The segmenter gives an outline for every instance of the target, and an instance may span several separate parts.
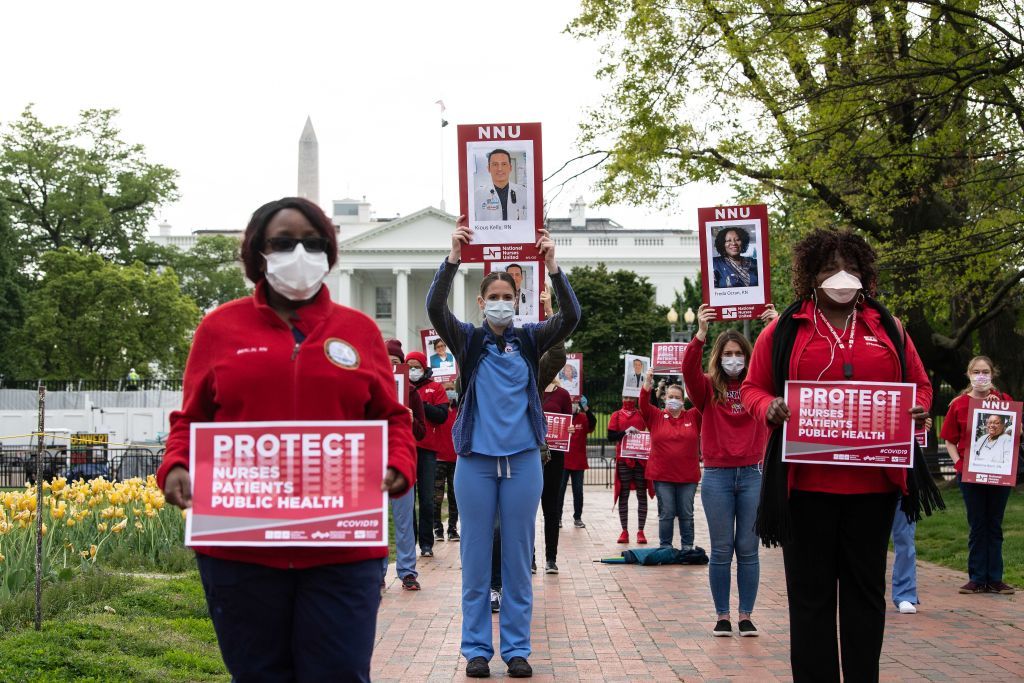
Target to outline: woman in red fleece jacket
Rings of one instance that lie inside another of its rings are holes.
[[[758,632],[751,619],[759,583],[758,539],[753,529],[761,486],[760,464],[767,440],[768,430],[764,422],[754,420],[740,402],[740,385],[745,376],[752,349],[748,340],[736,330],[727,330],[718,336],[711,351],[708,375],[702,372],[701,361],[710,321],[715,318],[715,311],[705,304],[698,309],[698,331],[684,352],[682,371],[687,392],[694,406],[702,414],[701,451],[704,463],[704,475],[701,487],[702,501],[708,524],[711,548],[708,580],[718,618],[712,634],[719,637],[732,635],[729,605],[732,557],[736,556],[739,600],[738,627],[740,636],[756,636]],[[761,318],[768,322],[778,315],[771,306]]]
[[[667,386],[665,393],[665,409],[661,410],[653,406],[650,401],[653,382],[653,371],[648,369],[639,400],[639,407],[651,434],[651,451],[646,470],[647,477],[653,481],[659,507],[659,547],[671,547],[675,520],[679,520],[681,548],[684,552],[694,547],[693,506],[697,485],[701,478],[698,443],[701,424],[701,413],[695,408],[683,410],[683,388],[678,384]]]
[[[243,236],[242,253],[246,276],[257,284],[252,296],[227,303],[206,315],[196,331],[185,372],[182,409],[173,413],[164,460],[156,476],[169,502],[184,508],[190,507],[189,439],[191,423],[290,420],[388,420],[389,461],[382,489],[399,496],[415,479],[415,453],[408,410],[396,400],[392,368],[377,325],[362,313],[333,303],[322,281],[337,257],[336,230],[318,206],[303,198],[287,198],[261,206],[253,215]],[[222,655],[234,680],[338,680],[369,681],[376,617],[380,601],[381,561],[388,548],[196,546],[194,550]]]
[[[792,673],[795,681],[840,680],[840,646],[836,637],[837,595],[843,678],[850,681],[877,681],[885,621],[885,576],[888,541],[898,494],[908,495],[906,469],[863,466],[782,463],[778,457],[781,441],[776,435],[770,436],[757,524],[762,540],[782,543],[789,605]],[[908,409],[909,416],[923,425],[932,396],[932,387],[911,339],[881,304],[870,298],[876,289],[878,274],[875,252],[862,237],[845,230],[816,230],[795,245],[793,255],[793,288],[800,299],[762,332],[754,346],[749,373],[741,388],[742,403],[754,419],[777,430],[791,415],[782,396],[784,379],[820,381],[910,382],[916,384],[918,405]],[[903,345],[903,365],[897,344]],[[776,336],[780,342],[773,358]]]
[[[609,419],[607,430],[607,440],[616,444],[616,467],[613,494],[613,506],[617,501],[621,528],[621,533],[616,542],[629,544],[628,519],[628,502],[630,490],[635,490],[637,499],[638,526],[636,538],[638,544],[646,544],[647,540],[644,531],[647,514],[647,499],[655,497],[653,483],[646,475],[646,460],[622,456],[622,446],[625,435],[632,431],[647,431],[647,426],[641,413],[637,408],[637,399],[623,395],[621,408],[613,412]]]

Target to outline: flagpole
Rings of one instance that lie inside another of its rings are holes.
[[[444,117],[446,108],[444,104],[443,100],[439,100],[434,103],[440,106],[439,148],[440,178],[440,185],[441,191],[439,207],[441,211],[446,211],[445,200],[444,167],[444,145],[443,130],[447,123]]]

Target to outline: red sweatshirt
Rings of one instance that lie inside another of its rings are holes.
[[[453,405],[448,412],[448,416],[444,424],[438,426],[436,432],[436,443],[437,445],[436,458],[438,462],[457,462],[457,455],[454,448],[452,433],[452,429],[458,413],[458,408]]]
[[[291,420],[388,420],[388,466],[397,469],[411,485],[415,482],[416,456],[408,411],[396,398],[392,367],[376,323],[357,310],[334,304],[324,286],[314,300],[297,311],[292,324],[307,337],[301,344],[296,344],[289,326],[266,304],[266,282],[259,282],[253,295],[224,304],[205,316],[196,330],[185,371],[182,409],[172,413],[164,458],[156,477],[162,489],[169,471],[176,466],[188,467],[190,426],[194,422],[221,422]],[[386,557],[387,548],[197,546],[194,551],[214,557],[281,568],[302,568]],[[353,352],[354,364],[343,365],[329,357],[326,350],[328,340],[340,340]]]
[[[575,428],[570,441],[570,448],[565,458],[564,465],[565,470],[579,471],[589,469],[587,457],[587,435],[593,432],[596,426],[596,421],[591,414],[581,410],[574,415],[572,424]]]
[[[701,413],[695,408],[683,411],[674,419],[670,414],[651,405],[650,400],[650,393],[646,388],[641,390],[638,405],[651,432],[651,453],[646,468],[646,475],[649,480],[676,483],[700,482],[701,476],[698,449],[698,444],[701,426]]]
[[[769,433],[767,426],[764,422],[755,420],[747,413],[740,400],[740,380],[727,380],[727,392],[724,401],[715,400],[713,385],[710,377],[701,371],[701,361],[705,342],[695,337],[685,348],[682,367],[685,386],[690,400],[702,414],[701,439],[701,451],[705,467],[740,467],[758,464],[763,459]]]
[[[906,469],[863,466],[789,463],[789,489],[843,494],[878,493],[900,490],[906,493]],[[799,326],[790,355],[789,378],[797,380],[825,381],[844,381],[842,353],[837,349],[835,358],[829,368],[831,337],[824,322],[818,320],[818,334],[814,326],[814,303],[809,299],[793,317]],[[861,304],[858,308],[855,343],[852,358],[854,380],[870,382],[902,382],[899,360],[891,341],[882,326],[879,311]],[[769,324],[756,340],[748,374],[741,388],[742,403],[756,420],[765,424],[768,405],[776,397],[772,372],[772,341],[778,320]],[[917,385],[917,403],[927,410],[931,405],[932,387],[912,340],[907,334],[905,345],[907,381]]]
[[[428,380],[414,388],[424,404],[429,405],[439,405],[447,408],[449,403],[444,385],[432,380]],[[417,441],[417,446],[422,449],[436,452],[438,448],[438,431],[444,424],[436,424],[428,418],[425,422],[426,428],[426,435],[421,439]]]
[[[647,426],[642,414],[638,409],[628,410],[621,408],[611,414],[607,428],[610,431],[625,432],[631,425],[641,431],[647,431]],[[625,458],[621,457],[622,439],[616,443],[616,461],[622,461],[631,467],[639,463],[644,463],[634,458]]]
[[[940,438],[955,444],[960,458],[954,465],[956,473],[961,473],[963,466],[963,458],[971,443],[972,437],[971,431],[968,427],[970,396],[965,393],[953,399],[950,404],[941,429]],[[1012,400],[1008,394],[1003,394],[993,390],[989,395],[1004,400]]]

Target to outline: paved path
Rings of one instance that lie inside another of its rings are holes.
[[[609,490],[588,485],[585,492],[584,530],[571,527],[571,494],[567,496],[565,518],[570,524],[560,535],[558,575],[537,574],[534,578],[535,607],[532,634],[534,679],[568,681],[756,681],[789,680],[788,622],[781,550],[761,550],[761,585],[754,617],[762,635],[757,638],[712,638],[714,615],[705,566],[638,567],[597,564],[592,559],[616,554],[624,548],[615,543],[620,528]],[[920,613],[902,616],[890,608],[881,663],[883,681],[927,680],[940,681],[973,677],[983,681],[1024,680],[1024,604],[1021,596],[959,595],[956,590],[966,579],[962,573],[919,562]],[[464,680],[465,661],[459,655],[461,621],[458,543],[436,543],[434,558],[419,558],[421,592],[405,592],[391,574],[378,619],[378,638],[373,663],[373,680],[404,682]],[[697,544],[709,548],[706,523],[699,500],[695,506]],[[656,503],[651,500],[646,530],[651,541],[657,539]],[[497,653],[491,662],[492,678],[506,678],[505,667]],[[543,560],[542,525],[538,514],[537,547]],[[494,644],[498,651],[497,619],[494,615]],[[629,515],[635,525],[635,498]]]

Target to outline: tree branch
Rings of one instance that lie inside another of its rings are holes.
[[[987,304],[961,327],[952,338],[938,333],[933,333],[932,338],[935,345],[941,348],[952,350],[961,346],[972,332],[986,324],[998,315],[1008,303],[1008,294],[1020,281],[1024,280],[1024,268],[1008,278],[993,295]]]

